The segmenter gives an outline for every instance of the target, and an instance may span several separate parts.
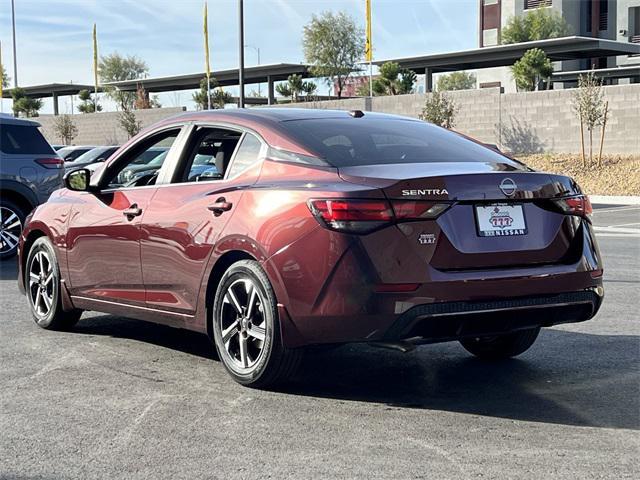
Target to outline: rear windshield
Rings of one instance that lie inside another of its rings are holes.
[[[305,145],[310,148],[335,167],[342,167],[384,164],[448,162],[496,162],[518,164],[495,151],[485,147],[454,133],[425,122],[407,120],[369,117],[360,118],[333,118],[284,121],[280,124]]]
[[[37,128],[33,126],[6,124],[0,125],[0,149],[3,153],[10,154],[55,154],[52,148]]]

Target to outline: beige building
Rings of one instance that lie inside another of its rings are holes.
[[[501,32],[511,17],[521,15],[538,8],[554,9],[562,15],[573,31],[573,35],[606,39],[627,42],[640,43],[640,0],[479,0],[479,47],[499,46]],[[640,56],[622,56],[618,57],[599,58],[554,62],[555,71],[561,72],[587,70],[591,68],[612,68],[631,65],[640,65]],[[479,87],[502,86],[507,93],[515,91],[515,83],[508,68],[498,67],[476,71]],[[611,83],[629,83],[630,79],[611,80]],[[559,83],[553,88],[563,88]]]

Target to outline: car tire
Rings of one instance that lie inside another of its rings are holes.
[[[74,309],[70,311],[64,311],[62,307],[61,292],[60,271],[53,246],[47,237],[40,237],[33,244],[29,252],[25,269],[25,288],[34,321],[42,328],[50,330],[67,330],[73,327],[81,317],[82,310]]]
[[[22,208],[10,200],[0,199],[0,260],[8,259],[16,255],[18,248],[18,243],[24,224],[26,214]]]
[[[490,360],[499,360],[517,356],[529,349],[533,344],[537,338],[541,328],[534,328],[514,332],[509,334],[491,337],[484,337],[464,339],[459,341],[465,349],[474,355],[480,358]]]
[[[302,349],[288,349],[282,345],[276,298],[267,276],[258,262],[251,260],[243,260],[232,264],[222,277],[216,290],[211,318],[215,346],[219,357],[228,372],[235,381],[243,385],[258,388],[267,388],[283,383],[293,375],[299,366],[302,355]]]

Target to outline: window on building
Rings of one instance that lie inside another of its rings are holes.
[[[599,3],[597,23],[597,27],[598,31],[606,31],[608,28],[608,24],[609,0],[600,0]],[[587,32],[592,33],[593,19],[593,1],[590,0],[586,2],[587,4]]]
[[[634,43],[640,43],[640,6],[629,8],[629,29],[628,27],[629,35],[629,40]]]
[[[488,46],[497,45],[498,43],[498,29],[496,28],[492,28],[494,29],[483,30],[483,46]]]
[[[552,0],[525,0],[525,2],[524,6],[525,10],[532,9],[534,9],[544,7],[551,7],[552,5]]]

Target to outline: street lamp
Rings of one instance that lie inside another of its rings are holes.
[[[238,10],[239,32],[239,89],[238,104],[239,108],[244,108],[245,104],[244,85],[244,21],[243,4],[243,0],[238,0]]]
[[[252,45],[245,44],[244,47],[245,48],[250,48],[256,51],[257,55],[257,65],[259,65],[261,64],[260,57],[260,48]],[[262,84],[258,83],[258,95],[261,96],[261,85]]]

